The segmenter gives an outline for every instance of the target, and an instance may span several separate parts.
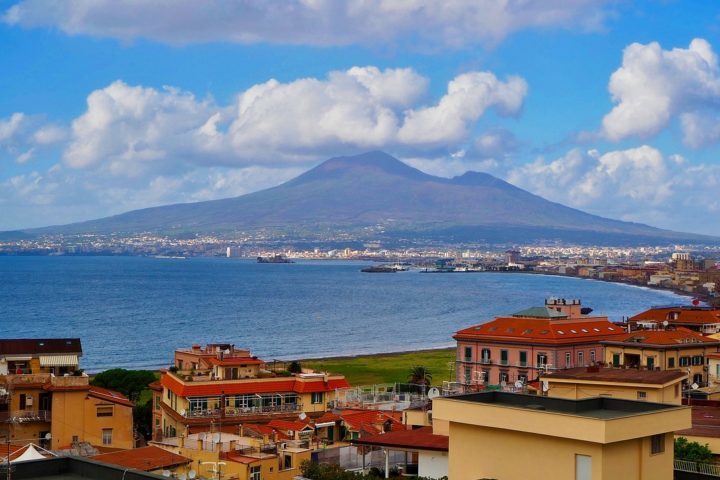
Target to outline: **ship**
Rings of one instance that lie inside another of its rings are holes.
[[[361,272],[370,273],[393,273],[401,271],[407,271],[408,268],[400,264],[395,264],[393,265],[376,265],[368,267],[361,269]]]
[[[280,254],[274,254],[276,255],[266,257],[258,256],[257,259],[257,263],[295,263],[293,260],[289,259],[284,255]]]

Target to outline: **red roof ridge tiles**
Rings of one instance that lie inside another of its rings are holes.
[[[95,455],[91,457],[94,460],[144,471],[151,471],[174,466],[191,463],[191,459],[174,453],[156,446],[147,446],[133,449]]]
[[[487,323],[466,328],[459,331],[452,337],[457,340],[480,338],[511,342],[551,344],[576,343],[580,341],[596,342],[602,340],[615,338],[626,333],[624,328],[607,320],[596,320],[592,319],[568,321],[555,321],[548,319],[509,317],[497,317],[496,319]]]
[[[304,379],[300,380],[293,377],[280,377],[265,379],[256,379],[201,382],[184,382],[171,374],[164,374],[161,380],[162,385],[182,397],[195,396],[248,394],[259,393],[272,393],[285,392],[304,393],[327,392],[340,388],[346,388],[350,385],[345,378],[330,378],[326,383],[322,378]]]

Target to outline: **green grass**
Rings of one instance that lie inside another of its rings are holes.
[[[305,368],[311,368],[322,371],[343,374],[353,386],[395,382],[404,383],[408,381],[408,376],[412,367],[418,365],[426,367],[432,375],[432,385],[441,385],[443,380],[449,380],[455,364],[455,347],[446,349],[400,353],[368,355],[364,356],[303,360],[300,364]]]

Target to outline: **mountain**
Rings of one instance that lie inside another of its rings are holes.
[[[361,155],[333,158],[279,186],[234,198],[149,208],[91,221],[26,231],[35,234],[121,233],[155,232],[178,235],[212,232],[216,234],[253,231],[280,232],[288,238],[327,238],[342,232],[357,239],[419,239],[450,242],[460,241],[529,243],[544,240],[578,243],[608,244],[648,243],[689,241],[715,243],[717,238],[658,229],[645,225],[614,220],[593,215],[546,200],[486,173],[469,172],[451,179],[436,177],[417,170],[382,152],[370,152]]]

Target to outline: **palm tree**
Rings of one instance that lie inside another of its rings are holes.
[[[413,384],[429,386],[432,380],[432,373],[424,366],[416,365],[412,367],[408,376],[409,382]]]

